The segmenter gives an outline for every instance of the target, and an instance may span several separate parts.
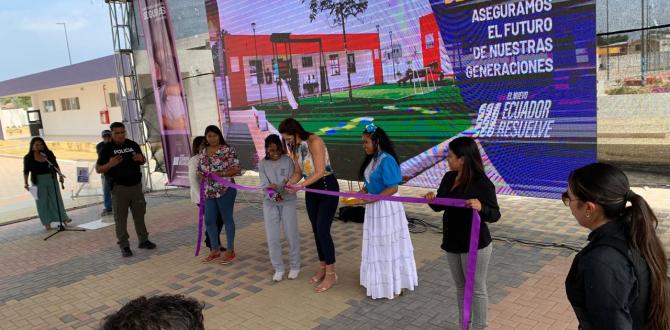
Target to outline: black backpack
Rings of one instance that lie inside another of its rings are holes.
[[[344,206],[339,208],[339,210],[337,218],[344,222],[352,221],[350,222],[363,223],[364,221],[365,211],[365,207],[361,206]]]

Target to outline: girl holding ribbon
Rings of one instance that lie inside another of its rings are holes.
[[[297,188],[306,187],[312,189],[335,191],[339,191],[339,185],[331,165],[327,149],[323,140],[315,134],[306,131],[298,121],[292,118],[287,118],[281,122],[278,129],[287,145],[295,165],[295,173],[289,182],[293,183],[303,179]],[[338,196],[330,196],[306,191],[305,196],[306,209],[312,226],[320,264],[316,273],[310,279],[310,283],[316,285],[315,292],[319,293],[324,292],[331,288],[337,281],[337,276],[335,272],[335,249],[330,230],[339,200]]]
[[[360,284],[366,288],[367,295],[373,299],[384,298],[393,299],[395,295],[401,294],[403,289],[413,290],[418,284],[418,278],[408,224],[403,205],[398,201],[372,201],[365,206],[365,218],[363,228],[363,237],[360,276]],[[402,179],[399,163],[391,140],[383,129],[372,123],[366,126],[362,137],[364,150],[366,155],[359,171],[359,177],[364,180],[365,186],[358,192],[383,196],[396,196]]]
[[[643,197],[631,191],[627,176],[619,169],[609,164],[595,163],[577,169],[570,174],[568,181],[568,189],[561,198],[580,225],[591,230],[588,237],[589,243],[575,257],[565,283],[567,295],[579,322],[579,329],[670,329],[670,288],[667,277],[667,259],[662,242],[656,233],[658,219]]]
[[[463,323],[464,291],[467,276],[474,276],[474,287],[472,303],[472,329],[485,329],[487,325],[487,315],[488,297],[486,283],[488,265],[492,252],[492,240],[486,222],[497,222],[501,216],[497,202],[495,187],[485,174],[482,159],[476,142],[471,137],[458,137],[449,143],[446,159],[450,171],[445,174],[441,182],[436,195],[432,192],[423,196],[430,201],[437,197],[457,199],[466,199],[466,205],[472,209],[428,204],[436,212],[443,211],[443,238],[442,249],[446,251],[449,267],[456,286],[460,321],[459,325]],[[472,216],[473,210],[478,212],[482,220],[479,236],[479,241],[475,274],[467,274],[467,265]]]
[[[228,264],[234,261],[236,257],[234,248],[235,228],[233,217],[234,205],[237,193],[236,189],[227,187],[221,183],[210,178],[205,178],[205,223],[210,242],[210,253],[202,262],[211,262],[221,257],[220,244],[216,220],[219,215],[223,218],[227,241],[227,250],[223,254],[222,264]],[[220,177],[227,177],[234,183],[233,177],[240,174],[241,170],[235,150],[225,142],[221,130],[213,124],[205,129],[206,148],[200,153],[197,176],[202,179],[206,174],[210,173]]]
[[[266,154],[259,164],[259,174],[262,187],[265,193],[263,200],[263,212],[270,258],[275,271],[273,279],[276,283],[283,279],[285,268],[282,258],[281,233],[280,227],[283,226],[285,237],[289,244],[290,269],[288,279],[296,279],[300,272],[300,241],[297,221],[296,200],[296,194],[285,189],[286,185],[294,174],[294,161],[288,157],[279,136],[272,133],[265,140],[265,148]]]

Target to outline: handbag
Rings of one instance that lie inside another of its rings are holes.
[[[336,218],[344,222],[352,221],[350,222],[363,223],[364,221],[365,211],[365,207],[361,206],[344,206],[339,208],[338,217]]]
[[[365,206],[350,205],[346,205],[348,206],[343,206],[339,208],[338,213],[337,219],[338,219],[344,222],[348,222],[349,221],[359,223],[363,223],[365,214]],[[351,181],[348,182],[349,187],[349,191],[353,191],[353,186]],[[359,191],[360,189],[360,182],[359,184]]]

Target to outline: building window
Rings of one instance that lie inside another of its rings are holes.
[[[112,107],[118,107],[119,105],[118,93],[110,93],[108,94],[109,100],[109,106]]]
[[[230,69],[232,73],[235,73],[239,72],[240,68],[239,58],[237,57],[230,57]]]
[[[434,48],[434,37],[432,33],[431,34],[427,34],[425,37],[426,47],[427,49],[431,49]]]
[[[262,84],[264,81],[262,71],[262,60],[250,60],[249,63],[249,72],[250,76],[252,79],[252,83],[253,85]]]
[[[55,102],[54,100],[47,100],[43,102],[44,106],[45,112],[54,112],[56,111]]]
[[[356,71],[355,54],[347,54],[348,61],[347,66],[348,64],[348,72],[351,73],[355,73]]]
[[[339,75],[340,75],[339,58],[339,54],[331,54],[333,55],[329,55],[330,68],[331,74],[332,76]]]
[[[309,57],[302,57],[302,67],[305,68],[312,67],[313,65],[313,60],[311,56],[307,56]]]
[[[61,99],[61,106],[63,111],[72,110],[76,110],[80,109],[80,106],[78,97],[72,97],[74,98],[69,98]]]

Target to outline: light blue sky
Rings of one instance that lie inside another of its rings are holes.
[[[76,63],[113,54],[108,8],[103,0],[0,0],[0,60],[0,81],[64,66],[69,64],[68,56],[63,26],[55,23],[64,21],[67,25],[72,61]]]
[[[57,22],[67,22],[72,61],[76,63],[112,54],[112,45],[107,5],[101,0],[0,0],[0,77],[0,81],[68,65],[68,58],[63,29]],[[232,5],[236,13],[230,15],[230,22],[225,28],[236,34],[250,34],[249,21],[257,21],[257,33],[269,33],[283,30],[304,33],[322,32],[328,29],[325,15],[320,15],[318,21],[310,24],[305,16],[305,8],[286,12],[279,11],[263,2],[267,5],[257,5],[253,2],[221,1],[224,10]],[[375,24],[381,24],[382,44],[387,41],[385,30],[394,29],[394,39],[411,44],[416,43],[417,25],[403,19],[403,15],[419,16],[430,11],[428,1],[410,1],[372,0],[364,18],[351,22],[346,28],[352,32],[373,32]],[[639,11],[639,0],[608,0],[610,5],[610,29],[614,30],[639,25],[638,15],[622,14]],[[670,23],[670,6],[659,5],[665,0],[648,0],[650,26]],[[596,0],[598,4],[598,21],[599,31],[604,30],[605,22],[605,0]],[[292,0],[299,6],[307,6],[298,0]]]

